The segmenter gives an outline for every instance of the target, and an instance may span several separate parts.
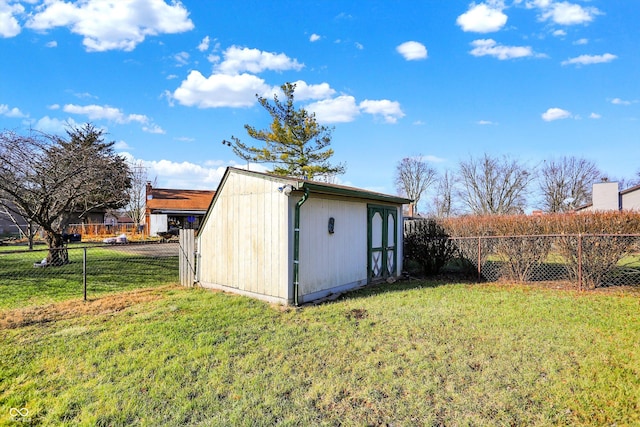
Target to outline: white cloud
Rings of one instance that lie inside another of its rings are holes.
[[[308,85],[305,81],[299,80],[293,83],[296,85],[295,92],[295,100],[302,101],[312,99],[324,99],[329,98],[335,94],[335,90],[331,88],[328,83],[323,83],[315,85]]]
[[[70,118],[63,121],[55,118],[50,118],[49,116],[45,116],[37,121],[33,127],[35,129],[42,132],[50,134],[63,134],[70,126],[73,127],[79,125],[74,120]]]
[[[311,42],[315,42],[320,40],[321,38],[321,36],[317,34],[313,33],[310,37],[309,40]]]
[[[396,123],[397,120],[405,116],[401,109],[399,102],[386,100],[364,100],[359,105],[360,109],[366,113],[374,115],[382,115],[386,123]]]
[[[27,115],[22,112],[19,108],[15,107],[11,108],[6,104],[0,104],[0,115],[5,116],[11,118],[24,118],[28,117]]]
[[[187,65],[190,56],[188,52],[182,52],[178,53],[174,55],[174,59],[175,59],[179,66]]]
[[[194,25],[188,17],[189,13],[180,1],[168,4],[162,0],[138,0],[132,1],[110,0],[86,0],[72,3],[61,0],[48,0],[36,7],[36,11],[27,22],[26,27],[39,31],[45,31],[60,27],[68,27],[71,32],[83,36],[83,44],[88,51],[99,51],[118,50],[131,51],[148,36],[179,33],[193,29]]]
[[[436,163],[441,163],[446,161],[446,159],[442,158],[432,155],[427,155],[423,157],[423,159],[429,162]]]
[[[131,163],[141,163],[147,170],[149,175],[157,178],[157,186],[161,188],[176,188],[191,189],[212,190],[217,187],[226,169],[226,166],[212,167],[185,161],[183,162],[175,162],[171,160],[149,160],[137,159],[129,152],[118,153]]]
[[[589,117],[591,119],[599,119],[603,117],[600,114],[596,113],[591,113]]]
[[[298,71],[304,67],[304,64],[298,63],[296,59],[291,59],[282,53],[278,54],[269,52],[264,52],[257,49],[243,48],[235,46],[230,46],[223,54],[224,59],[216,68],[218,72],[225,74],[235,74],[247,71],[255,74],[266,70],[279,71],[294,70]]]
[[[256,102],[255,94],[266,94],[273,90],[262,79],[250,74],[229,75],[223,74],[213,74],[206,79],[199,71],[194,70],[190,72],[186,79],[181,84],[170,96],[170,100],[176,100],[181,104],[187,106],[195,106],[199,108],[238,107],[249,107]]]
[[[480,39],[472,42],[473,49],[470,52],[470,54],[477,57],[486,56],[492,56],[502,60],[534,56],[535,55],[530,46],[506,46],[498,44],[494,39]]]
[[[316,117],[319,123],[340,123],[351,122],[359,115],[360,111],[353,96],[343,95],[336,98],[323,100],[307,105],[305,109],[316,114]]]
[[[485,120],[480,120],[476,122],[476,124],[484,126],[489,125],[493,125],[497,124],[491,121]]]
[[[579,5],[566,2],[552,3],[550,10],[543,12],[541,18],[544,20],[550,19],[557,24],[564,25],[576,25],[591,22],[596,15],[600,14],[599,10],[594,7],[583,7]]]
[[[124,150],[131,149],[131,147],[123,140],[122,140],[115,142],[114,147],[117,150]]]
[[[183,162],[176,162],[169,160],[162,160],[152,161],[142,160],[143,164],[148,170],[150,176],[157,176],[158,180],[158,186],[166,188],[177,188],[203,190],[215,190],[220,182],[228,165],[242,169],[247,169],[247,163],[241,164],[234,162],[225,162],[213,160],[207,160],[200,164],[185,161]],[[250,164],[249,168],[254,171],[262,172],[266,172],[267,168],[259,164]],[[221,166],[208,166],[213,164],[221,164]]]
[[[361,43],[357,42],[354,43],[354,44],[356,48],[356,49],[361,50],[365,49],[364,48],[364,47]]]
[[[555,23],[561,25],[572,25],[585,24],[593,21],[596,16],[602,14],[596,7],[586,7],[565,1],[541,0],[531,0],[526,3],[527,8],[536,8],[541,10],[539,17],[540,21],[545,21],[550,20]]]
[[[57,47],[57,41],[50,41],[45,44],[46,47],[53,48]]]
[[[633,100],[634,101],[624,100],[620,98],[615,98],[613,99],[612,99],[611,103],[617,105],[623,105],[627,106],[637,102],[639,101]]]
[[[553,31],[552,35],[558,37],[563,37],[567,35],[567,32],[564,30],[561,29]]]
[[[564,65],[575,65],[573,64],[582,65],[586,65],[603,63],[607,63],[617,59],[618,56],[608,53],[601,55],[583,55],[563,61],[561,64]]]
[[[421,43],[414,41],[408,41],[403,43],[396,47],[396,51],[402,55],[407,61],[414,60],[419,60],[428,58],[428,53],[426,47]]]
[[[175,140],[183,142],[191,142],[195,141],[195,138],[190,137],[186,137],[182,136],[184,137],[178,137],[174,138]]]
[[[200,43],[197,48],[199,51],[203,52],[209,50],[210,40],[209,36],[205,36]]]
[[[167,132],[159,126],[155,124],[152,124],[148,126],[143,126],[142,129],[145,132],[155,134],[164,134]]]
[[[498,31],[504,27],[508,19],[507,15],[502,12],[503,7],[502,2],[494,2],[491,4],[482,3],[478,4],[472,3],[468,11],[458,17],[456,23],[461,27],[463,31],[468,32],[486,33]]]
[[[558,108],[550,108],[541,116],[543,120],[548,122],[556,120],[567,119],[573,117],[569,111]]]
[[[590,41],[586,38],[582,38],[577,40],[572,44],[577,45],[587,45],[589,42]]]
[[[63,107],[63,111],[73,114],[86,115],[91,120],[109,120],[119,124],[124,124],[132,122],[138,122],[144,124],[149,122],[148,116],[137,114],[133,114],[125,115],[120,109],[108,106],[92,105],[81,106],[72,104],[68,104]]]
[[[18,3],[19,4],[9,4],[5,1],[0,1],[0,37],[6,38],[15,37],[21,32],[21,28],[15,16],[24,12],[24,7]]]

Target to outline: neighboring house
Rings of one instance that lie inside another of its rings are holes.
[[[70,226],[77,225],[101,224],[105,223],[105,217],[107,213],[107,208],[94,208],[85,213],[81,217],[79,212],[73,212],[69,213],[68,217],[65,223]]]
[[[227,168],[199,231],[197,238],[198,262],[197,278],[201,286],[230,291],[282,304],[299,304],[382,280],[400,276],[402,269],[402,208],[411,200],[355,188],[279,176],[231,168]]]
[[[149,235],[154,236],[161,232],[165,232],[176,229],[198,229],[202,218],[211,202],[215,191],[169,189],[153,188],[151,183],[147,183],[146,192],[146,205],[145,218],[146,230]]]
[[[14,213],[10,211],[6,212],[4,207],[0,205],[0,236],[6,236],[10,235],[13,236],[17,236],[24,232],[28,229],[27,221],[21,216]]]
[[[625,210],[632,210],[640,212],[640,185],[635,186],[619,192],[619,187],[617,182],[604,182],[594,184],[592,194],[592,203],[577,208],[576,212],[616,211]]]
[[[134,221],[127,213],[118,211],[110,211],[105,214],[104,221],[105,225],[133,225]]]

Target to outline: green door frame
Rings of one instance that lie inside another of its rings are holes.
[[[368,272],[367,273],[369,283],[374,281],[386,279],[390,276],[394,276],[397,271],[397,244],[398,240],[397,231],[397,208],[392,206],[376,205],[367,205],[367,227],[368,245],[367,254],[368,258],[367,265]],[[382,232],[381,246],[373,247],[373,219],[376,214],[379,214],[382,220]],[[389,220],[390,216],[393,220],[393,242],[389,242]],[[389,252],[392,252],[393,257],[391,267],[389,264]]]

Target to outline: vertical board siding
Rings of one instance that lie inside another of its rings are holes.
[[[237,173],[231,172],[221,187],[208,218],[200,233],[201,267],[200,282],[225,286],[248,292],[281,298],[288,298],[288,246],[281,243],[287,241],[288,231],[286,224],[288,198],[278,191],[278,183],[273,181]]]
[[[356,282],[366,283],[367,277],[367,203],[317,198],[311,196],[302,207],[301,212],[300,256],[300,294],[305,295]],[[335,220],[335,231],[333,235],[328,232],[328,221],[332,216]]]
[[[179,269],[180,285],[191,287],[195,282],[195,235],[193,229],[181,229],[179,236]]]
[[[399,277],[401,276],[403,271],[404,249],[404,224],[403,211],[402,206],[396,207],[397,211],[397,222],[396,226],[397,230],[397,243],[396,250],[397,256],[396,261],[397,265],[396,276]]]

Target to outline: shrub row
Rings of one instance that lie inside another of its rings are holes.
[[[608,213],[563,214],[532,216],[469,216],[439,220],[432,219],[423,221],[424,225],[408,227],[405,231],[405,256],[407,261],[417,263],[422,266],[424,274],[435,273],[456,254],[468,265],[473,267],[486,266],[489,256],[498,260],[499,270],[490,279],[502,278],[515,281],[530,281],[552,252],[563,264],[570,279],[574,281],[580,280],[588,289],[603,285],[613,273],[621,259],[640,250],[637,236],[640,232],[640,213],[628,212],[606,212]]]

